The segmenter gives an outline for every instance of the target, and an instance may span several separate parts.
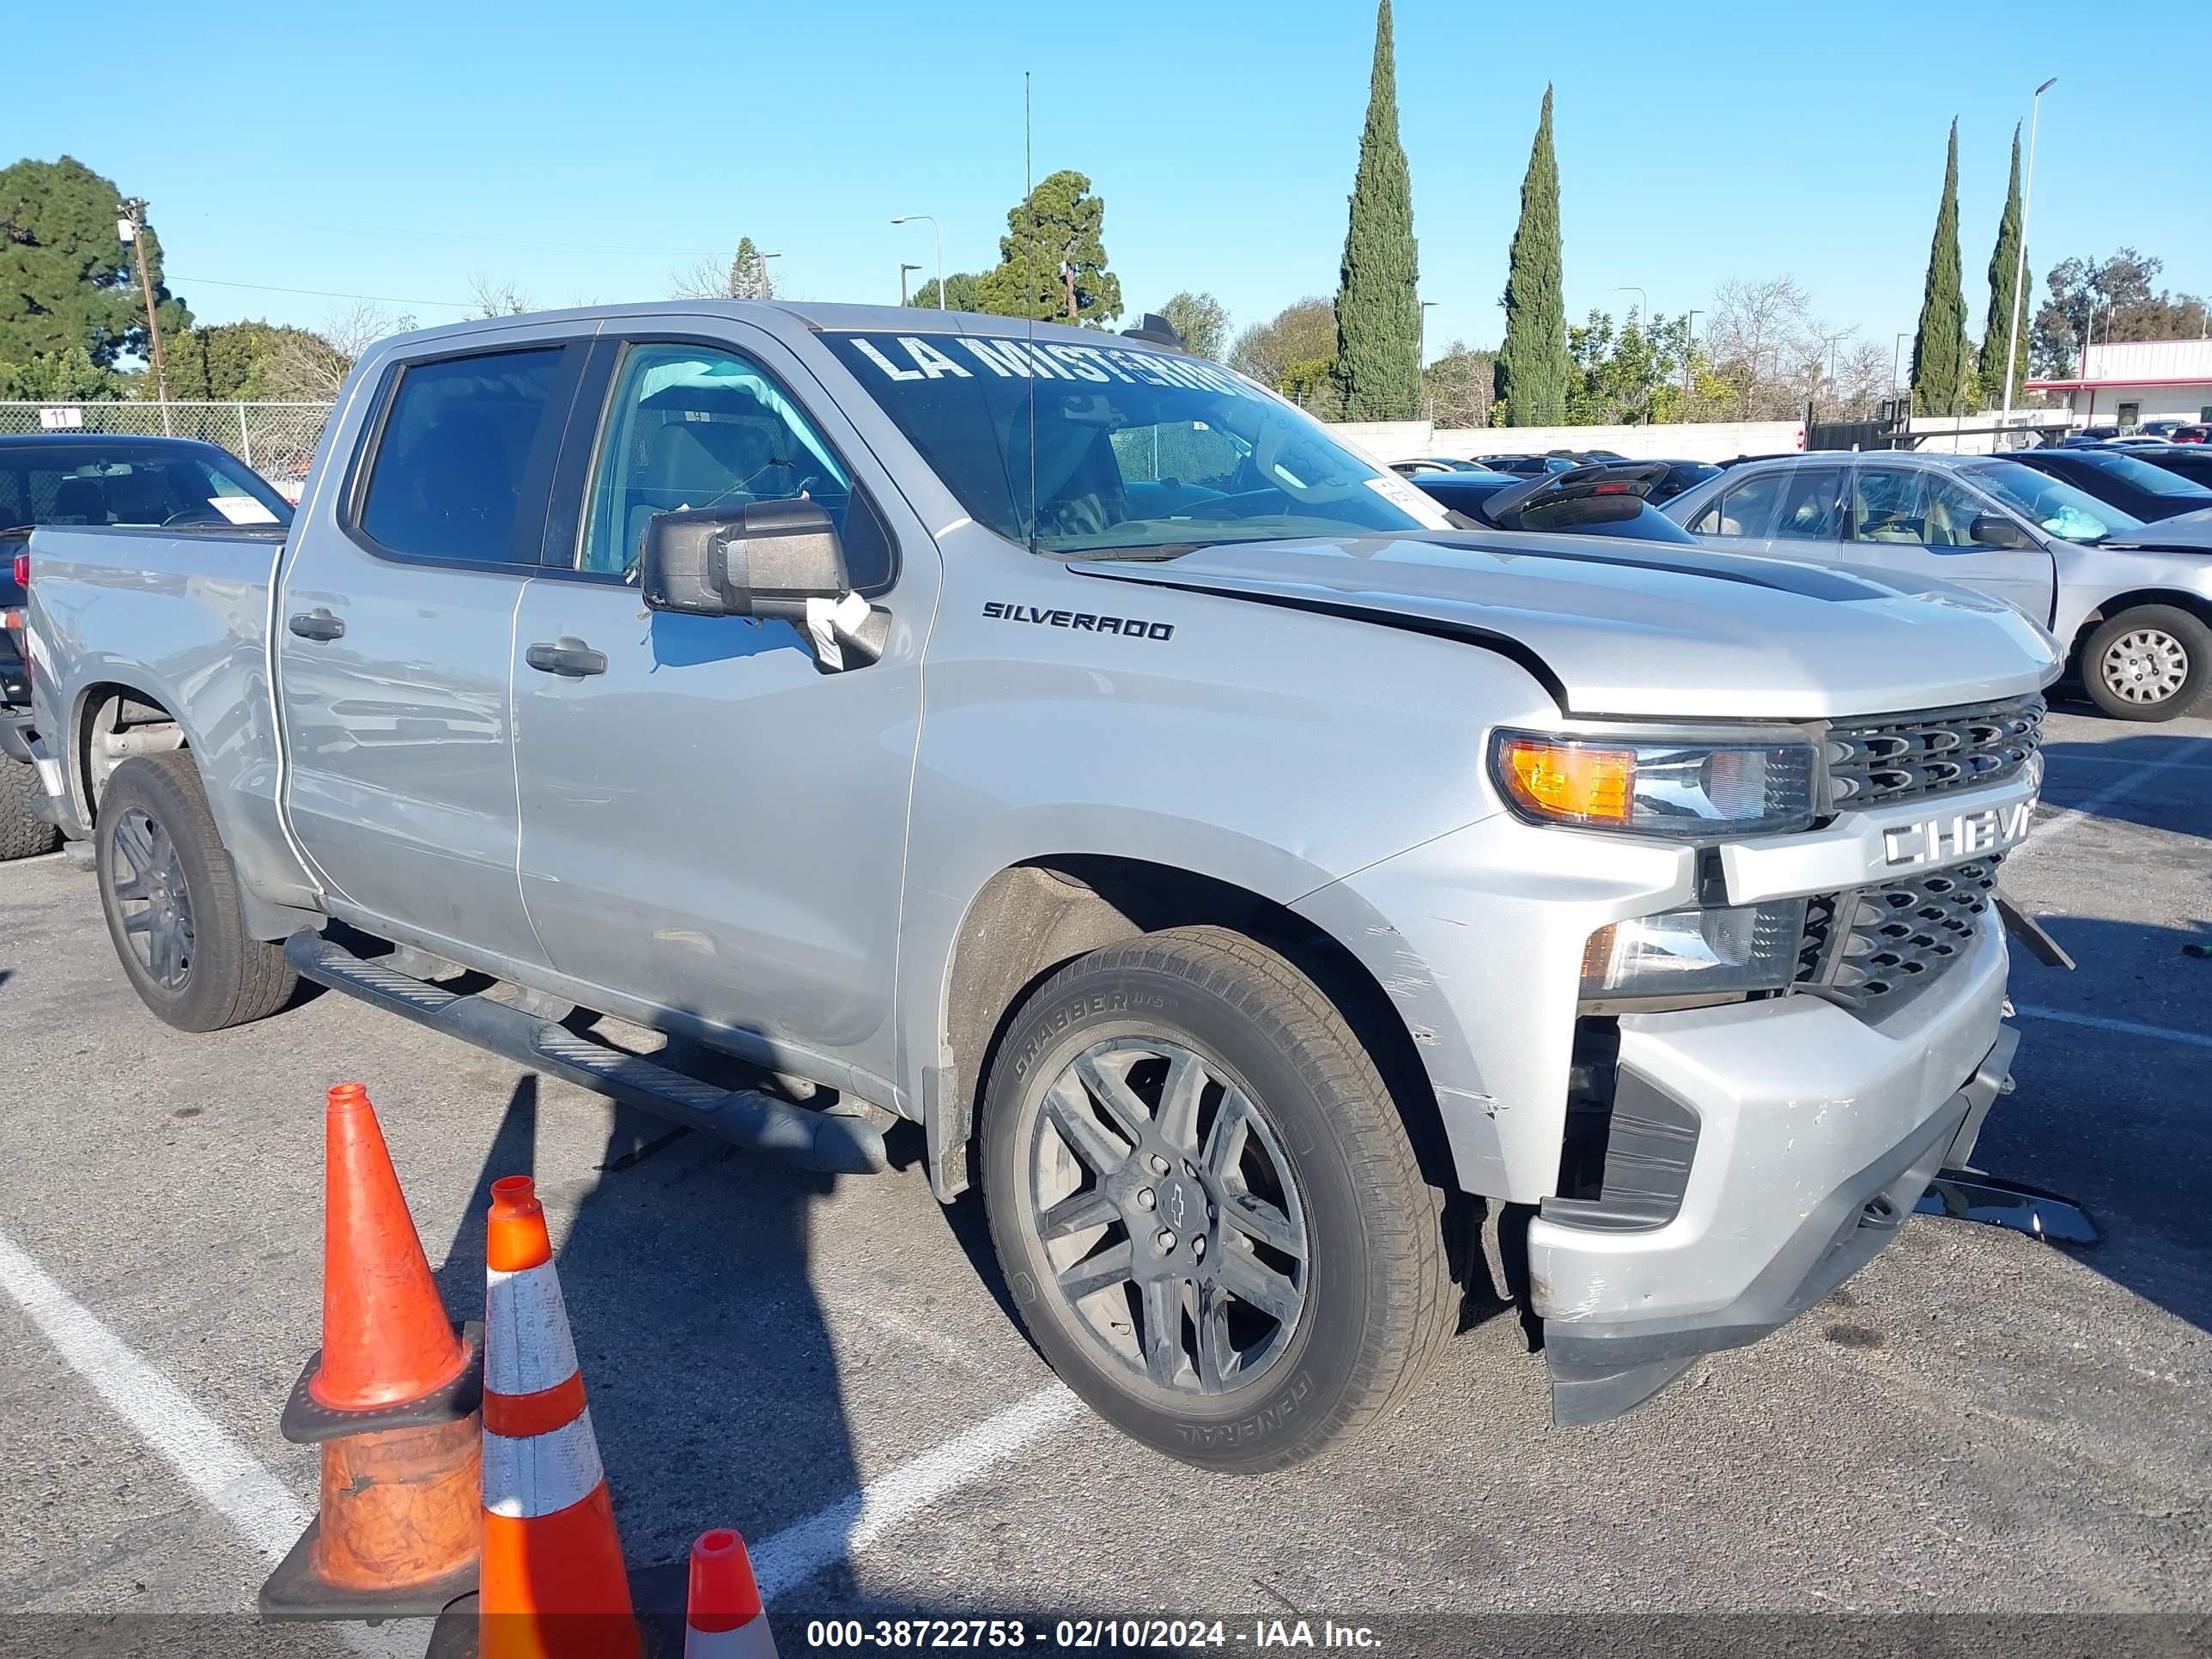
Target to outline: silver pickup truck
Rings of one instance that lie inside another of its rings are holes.
[[[1571,536],[1474,533],[1279,398],[1159,339],[901,309],[694,302],[511,318],[392,338],[363,357],[339,400],[289,533],[38,530],[28,588],[40,775],[63,830],[93,840],[101,901],[125,972],[156,1016],[203,1032],[273,1012],[298,975],[778,1156],[854,1174],[884,1168],[883,1127],[916,1122],[941,1200],[979,1180],[1007,1283],[1043,1356],[1104,1416],[1163,1450],[1211,1468],[1279,1468],[1376,1419],[1407,1392],[1498,1269],[1540,1329],[1559,1419],[1601,1420],[1644,1401],[1703,1353],[1755,1340],[1825,1295],[1892,1238],[1939,1165],[1963,1161],[2008,1068],[1997,862],[2028,827],[2051,641],[2002,603],[1767,560]],[[726,1089],[600,1042],[611,1015],[757,1067]],[[478,994],[440,983],[465,969],[498,982]]]

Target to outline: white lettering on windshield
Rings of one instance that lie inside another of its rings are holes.
[[[1107,374],[1085,359],[1085,349],[1054,343],[1043,348],[1085,381],[1105,383],[1109,379]]]
[[[856,337],[854,342],[855,349],[872,362],[890,378],[896,381],[907,381],[921,380],[925,377],[919,369],[902,369],[894,365],[870,340]]]
[[[959,344],[1000,378],[1030,378],[1033,372],[1028,361],[1009,343],[963,337]]]
[[[933,380],[948,374],[963,379],[972,378],[971,372],[917,337],[900,337],[900,343],[904,346],[921,373]]]

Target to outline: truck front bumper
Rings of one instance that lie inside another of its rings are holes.
[[[1695,1117],[1695,1145],[1678,1211],[1656,1228],[1596,1224],[1549,1200],[1528,1225],[1530,1301],[1542,1322],[1557,1421],[1583,1423],[1610,1418],[1645,1401],[1704,1353],[1756,1341],[1831,1292],[1898,1233],[1939,1167],[1965,1161],[1990,1103],[2003,1088],[2017,1035],[2002,1025],[2006,957],[2001,929],[1988,917],[1972,952],[1922,997],[1875,1024],[1812,995],[1621,1019],[1618,1087],[1655,1093]]]

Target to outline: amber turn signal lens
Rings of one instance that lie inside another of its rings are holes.
[[[1524,807],[1540,816],[1565,823],[1628,824],[1637,759],[1635,750],[1552,744],[1539,739],[1511,738],[1503,744],[1504,774],[1509,787]]]

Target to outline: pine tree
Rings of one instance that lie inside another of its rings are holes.
[[[2007,368],[2007,329],[2013,317],[2016,276],[2025,271],[2021,258],[2022,210],[2021,140],[2017,124],[2013,137],[2008,189],[1988,271],[1990,304],[1979,365],[1979,386],[1984,407],[2002,407],[2007,401],[2004,385]],[[2013,357],[2012,400],[2021,396],[2027,372],[2031,307],[2022,295]]]
[[[1566,421],[1566,394],[1575,374],[1565,330],[1558,171],[1553,137],[1553,93],[1547,85],[1522,190],[1521,217],[1510,247],[1508,281],[1503,301],[1507,318],[1504,338],[1494,366],[1495,420],[1502,409],[1504,424],[1520,426],[1556,425]]]
[[[1911,383],[1914,413],[1927,415],[1951,415],[1961,412],[1973,374],[1962,290],[1957,204],[1958,139],[1955,118],[1951,128],[1944,181],[1913,353]]]
[[[1000,264],[978,277],[974,307],[990,314],[1078,324],[1102,325],[1123,314],[1118,278],[1109,270],[1103,240],[1103,201],[1091,192],[1091,179],[1079,172],[1065,169],[1049,175],[1008,213],[1008,234],[1000,238]]]
[[[765,300],[774,296],[765,261],[750,236],[743,236],[736,248],[728,277],[727,296],[737,299]]]
[[[1380,0],[1368,107],[1349,215],[1336,303],[1337,348],[1332,378],[1341,412],[1350,419],[1406,419],[1418,415],[1421,404],[1417,244],[1413,234],[1410,176],[1398,129],[1390,0]]]

